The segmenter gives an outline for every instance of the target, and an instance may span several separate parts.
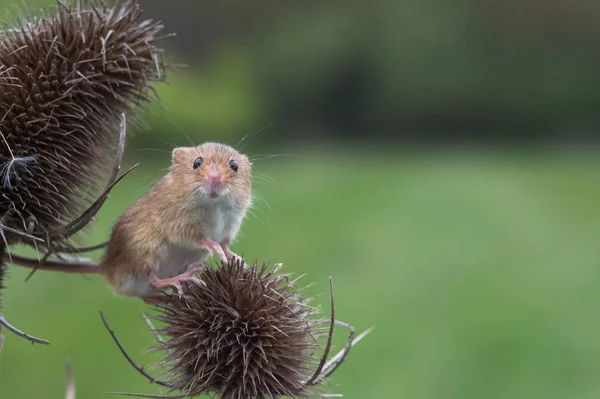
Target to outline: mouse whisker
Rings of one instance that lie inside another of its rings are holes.
[[[273,177],[263,173],[255,173],[257,172],[253,173],[253,182],[258,182],[275,183],[276,181]]]
[[[239,198],[236,197],[234,193],[231,189],[227,189],[224,194],[228,202],[233,202],[236,207],[238,207],[240,206],[240,202]]]
[[[177,147],[176,145],[172,143],[165,140],[161,140],[159,141],[170,146],[171,147]]]
[[[272,232],[274,231],[271,224],[270,224],[266,218],[262,218],[258,216],[254,209],[250,208],[247,211],[248,215],[256,220],[262,225],[267,227]],[[238,233],[243,236],[243,232]]]
[[[162,116],[173,126],[181,133],[186,137],[191,144],[192,147],[195,147],[196,145],[190,137],[179,124],[172,119],[169,115],[166,114]]]
[[[250,157],[249,158],[250,162],[254,163],[255,161],[259,161],[280,157],[288,157],[299,158],[300,156],[301,155],[293,154],[257,154]]]
[[[251,131],[247,134],[242,137],[236,144],[234,147],[240,151],[240,152],[244,150],[246,146],[250,141],[252,139],[259,133],[271,126],[273,125],[270,122],[265,125]]]
[[[198,190],[203,186],[199,184],[187,194],[190,195],[195,192],[198,192],[201,198],[204,194],[204,191],[202,190]]]
[[[136,149],[136,151],[156,151],[161,152],[170,153],[170,151],[164,149],[154,148],[138,148],[140,149]]]
[[[255,199],[257,203],[260,203],[265,205],[267,209],[272,210],[272,209],[266,198],[259,192],[254,189],[252,189],[252,195],[254,199]]]

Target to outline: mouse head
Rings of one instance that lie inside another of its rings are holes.
[[[181,179],[184,184],[197,184],[197,190],[193,191],[207,200],[225,200],[233,196],[242,206],[246,206],[250,203],[251,183],[251,164],[247,156],[239,153],[229,145],[209,142],[196,147],[183,147],[175,148],[172,153],[172,171],[175,179]]]

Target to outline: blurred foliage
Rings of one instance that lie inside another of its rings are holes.
[[[597,109],[600,104],[600,95],[595,88],[600,82],[600,55],[594,49],[600,34],[600,5],[595,2],[460,0],[451,3],[439,0],[289,2],[285,6],[273,1],[250,2],[230,1],[223,3],[195,2],[187,7],[188,15],[181,15],[176,8],[163,2],[147,0],[146,4],[153,12],[169,10],[178,26],[188,21],[209,22],[219,34],[207,35],[206,39],[189,34],[178,37],[176,47],[193,62],[208,59],[212,65],[220,56],[223,64],[208,71],[217,74],[226,62],[235,63],[239,78],[252,83],[239,86],[238,97],[252,99],[247,105],[253,109],[242,115],[254,115],[255,121],[270,120],[285,131],[320,127],[349,136],[355,134],[361,136],[381,131],[401,136],[411,134],[407,126],[426,127],[431,125],[445,131],[452,127],[476,126],[479,137],[497,125],[528,129],[523,134],[569,133],[582,125],[598,124]],[[220,109],[229,108],[225,100]],[[235,110],[239,111],[238,102],[234,102]],[[227,58],[229,51],[237,56]],[[198,41],[202,50],[196,51]]]
[[[270,0],[247,2],[236,0],[217,2],[141,0],[147,15],[164,21],[167,30],[179,35],[165,42],[170,60],[190,65],[173,75],[170,87],[157,86],[165,108],[152,107],[152,115],[142,117],[151,128],[150,133],[137,137],[147,146],[165,131],[182,130],[198,141],[218,137],[237,139],[255,128],[271,123],[273,127],[262,134],[259,140],[301,138],[310,131],[366,138],[378,133],[387,133],[395,137],[420,136],[425,138],[467,134],[471,139],[494,135],[516,137],[585,134],[598,127],[600,53],[594,50],[600,35],[600,3],[591,1],[491,0],[477,1],[405,0],[277,2]],[[37,0],[31,4],[53,4],[50,0]]]

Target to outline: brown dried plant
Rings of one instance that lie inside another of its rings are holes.
[[[162,51],[154,44],[168,35],[162,35],[163,27],[160,22],[142,18],[142,11],[138,0],[117,1],[109,7],[99,0],[74,0],[69,6],[59,2],[40,16],[23,16],[0,31],[0,240],[0,289],[8,263],[44,263],[51,255],[65,261],[70,254],[101,248],[104,244],[83,248],[73,248],[72,239],[91,221],[106,199],[108,191],[116,184],[122,158],[125,138],[125,114],[135,116],[136,107],[154,100],[152,82],[165,80],[166,66],[162,60]],[[9,248],[16,244],[30,245],[43,252],[41,259],[28,259],[12,254]],[[114,165],[107,184],[102,192],[98,184],[109,170]],[[18,332],[0,314],[0,326]]]
[[[333,289],[331,284],[331,316],[329,320],[312,319],[319,311],[308,305],[309,299],[303,297],[296,280],[290,280],[288,275],[278,273],[280,264],[270,269],[266,264],[259,266],[257,262],[249,267],[237,260],[213,268],[207,268],[200,274],[204,284],[189,282],[184,286],[183,295],[172,294],[167,302],[156,303],[153,318],[164,324],[156,330],[148,318],[147,322],[156,336],[158,343],[153,349],[164,353],[164,357],[154,366],[167,368],[161,377],[154,378],[131,359],[102,315],[106,327],[128,361],[147,379],[166,388],[169,392],[180,392],[175,396],[158,396],[139,394],[126,394],[137,396],[183,398],[210,394],[226,399],[297,397],[330,396],[322,393],[322,385],[344,360],[350,349],[371,330],[354,339],[354,330],[350,325],[335,320]],[[336,356],[328,360],[335,324],[349,329],[348,344]],[[319,337],[326,337],[327,342],[323,347],[319,342]]]

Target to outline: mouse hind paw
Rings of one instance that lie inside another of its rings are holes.
[[[182,283],[187,282],[192,282],[198,285],[207,285],[204,281],[199,278],[195,276],[196,271],[189,272],[189,270],[183,274],[176,276],[168,278],[163,279],[159,279],[156,277],[152,278],[150,281],[151,286],[156,289],[160,289],[171,288],[175,289],[180,297],[183,297],[183,292]]]
[[[187,269],[184,273],[181,274],[184,276],[193,276],[197,273],[201,273],[205,270],[207,266],[204,262],[197,262],[189,265]]]

